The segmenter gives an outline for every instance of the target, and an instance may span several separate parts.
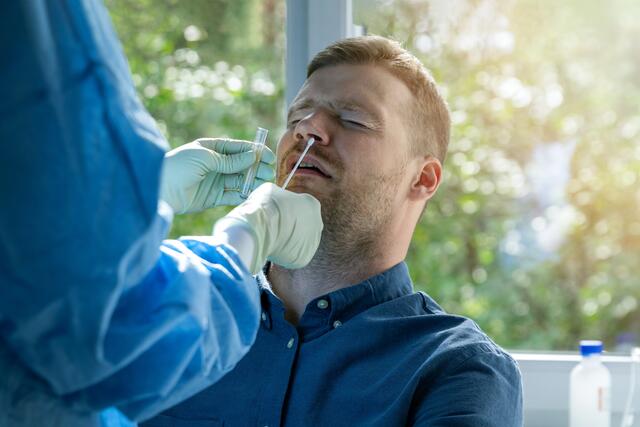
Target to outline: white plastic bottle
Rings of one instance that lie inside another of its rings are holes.
[[[580,341],[580,347],[582,358],[581,362],[572,370],[570,380],[570,402],[569,409],[570,427],[610,427],[610,402],[611,376],[609,370],[601,363],[601,357],[603,346],[601,341]]]

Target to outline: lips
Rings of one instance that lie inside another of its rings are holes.
[[[313,175],[319,176],[325,178],[332,178],[325,165],[311,155],[307,154],[301,163],[296,172],[296,174]],[[299,153],[298,155],[292,156],[287,163],[287,171],[289,174],[295,165],[299,158]]]

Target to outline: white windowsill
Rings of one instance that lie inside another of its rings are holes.
[[[543,353],[511,351],[510,353],[519,364],[523,378],[525,423],[525,427],[567,427],[568,421],[569,375],[574,366],[580,361],[579,353]],[[631,364],[631,357],[622,355],[604,355],[602,359],[612,374],[612,427],[619,427],[626,400],[630,382]],[[633,407],[636,412],[636,418],[633,426],[640,426],[640,383],[636,382],[636,390]],[[636,377],[639,373],[640,366],[636,366]]]

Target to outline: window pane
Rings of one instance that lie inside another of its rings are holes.
[[[227,137],[252,140],[258,126],[269,129],[268,145],[273,149],[284,128],[284,23],[285,5],[283,0],[191,0],[187,1],[117,0],[105,1],[127,56],[140,97],[174,147],[201,137]],[[196,214],[176,216],[171,236],[209,234],[216,219],[226,212],[223,207]]]
[[[439,301],[446,310],[472,317],[500,344],[512,349],[575,349],[578,339],[604,339],[609,351],[636,342],[640,324],[640,111],[640,1],[620,0],[613,2],[574,0],[467,0],[354,0],[354,23],[364,25],[368,33],[389,36],[400,41],[429,67],[446,94],[452,113],[453,129],[443,186],[418,226],[408,260],[416,285]]]

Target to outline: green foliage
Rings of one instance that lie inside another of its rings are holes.
[[[200,137],[228,137],[252,140],[258,126],[270,129],[269,146],[273,148],[284,126],[283,64],[284,44],[284,3],[272,0],[192,0],[186,1],[170,0],[162,2],[147,0],[107,0],[106,3],[128,59],[137,89],[145,105],[155,119],[173,147],[189,142]],[[227,211],[221,208],[201,213],[176,217],[171,232],[171,236],[210,234],[213,223]]]
[[[640,4],[633,0],[620,0],[612,2],[586,1],[519,0],[455,2],[455,8],[445,2],[413,0],[355,0],[356,22],[366,24],[368,31],[397,39],[426,63],[445,90],[452,111],[453,132],[443,186],[418,227],[408,259],[416,283],[450,311],[473,317],[496,341],[510,348],[545,349],[573,349],[580,338],[603,338],[611,349],[619,332],[639,330],[640,312],[637,307],[640,296],[640,143],[640,55],[636,41],[640,35]],[[529,168],[537,147],[559,143],[576,146],[569,166],[570,180],[561,188],[545,187],[543,193],[560,192],[565,200],[546,207],[533,197],[535,176],[548,171]],[[549,257],[535,259],[536,248],[526,244],[509,257],[509,237],[523,232],[522,222],[536,237],[554,238],[552,225],[564,216],[564,238]]]
[[[407,260],[417,287],[429,293],[449,311],[473,317],[498,343],[510,348],[543,349],[573,349],[579,338],[603,338],[611,348],[619,332],[640,330],[640,189],[640,79],[639,22],[640,4],[635,0],[598,1],[594,0],[465,0],[458,2],[415,0],[354,0],[355,23],[366,25],[368,32],[396,38],[424,61],[444,89],[452,111],[453,131],[443,185],[417,228]],[[202,136],[224,136],[251,139],[257,126],[269,127],[271,148],[283,131],[284,0],[201,0],[153,2],[149,0],[106,0],[127,55],[140,96],[174,147]],[[545,187],[543,192],[563,196],[548,206],[534,198],[535,175],[545,175],[545,169],[530,168],[538,147],[574,144],[567,183]],[[177,217],[171,235],[206,234],[224,210]],[[531,240],[521,239],[528,230],[533,239],[560,237],[551,254],[541,258]]]

